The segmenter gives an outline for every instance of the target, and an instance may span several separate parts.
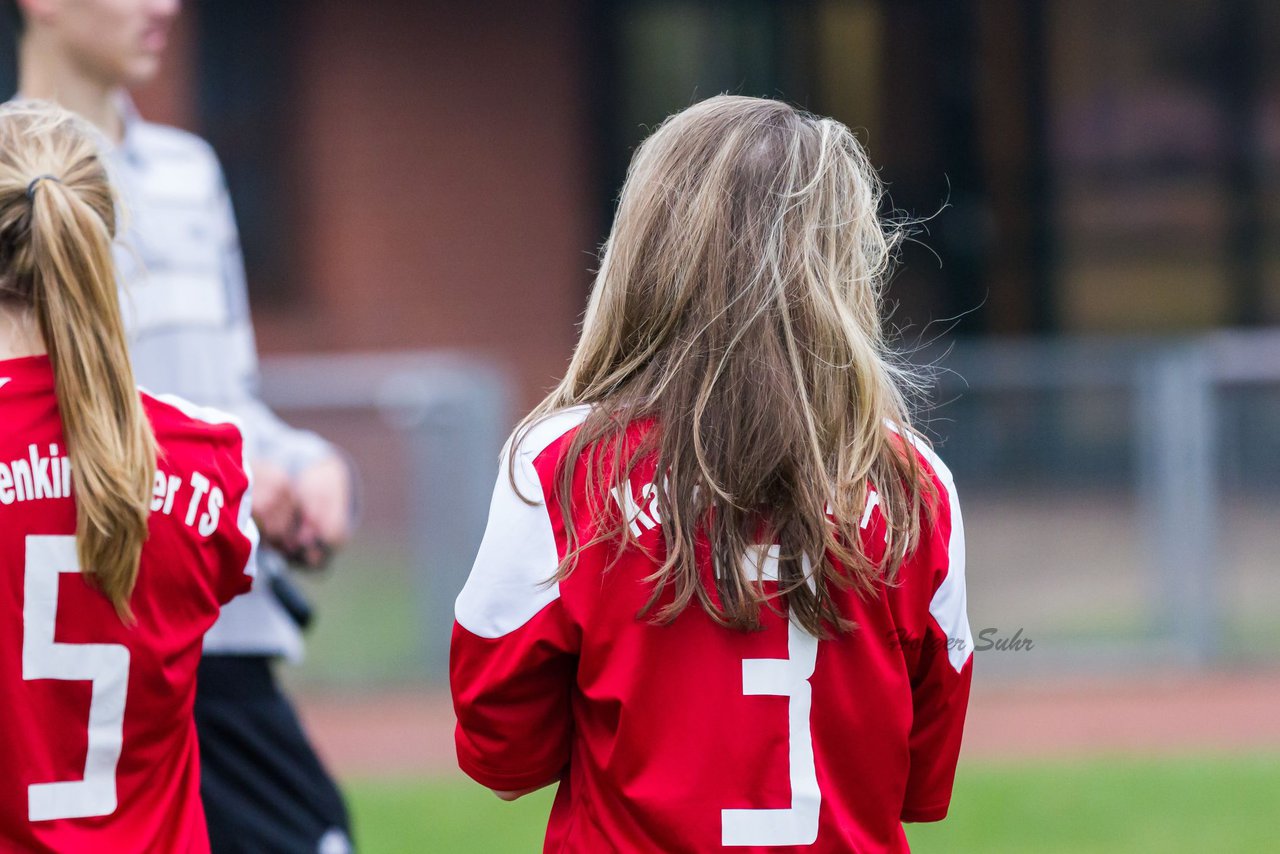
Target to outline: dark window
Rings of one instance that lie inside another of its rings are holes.
[[[903,249],[904,268],[891,287],[890,298],[902,305],[895,318],[912,335],[936,332],[929,322],[958,316],[961,329],[981,328],[985,314],[982,285],[986,214],[972,107],[974,96],[974,13],[972,0],[942,5],[924,0],[753,0],[729,4],[710,0],[620,0],[607,4],[593,30],[600,34],[590,75],[596,86],[597,129],[600,135],[603,230],[607,230],[628,161],[637,144],[667,116],[693,102],[723,92],[779,98],[846,123],[858,133],[889,186],[893,206],[916,218],[934,214],[947,202],[951,206],[929,224],[929,234]]]
[[[293,74],[295,66],[289,46],[294,43],[294,30],[303,11],[300,0],[202,0],[194,4],[198,36],[198,103],[200,131],[211,142],[223,163],[238,220],[251,291],[255,301],[271,304],[290,303],[306,293],[299,276],[297,180],[294,170],[297,91]]]
[[[1098,0],[1057,0],[1050,7],[1052,69],[1050,119],[1054,183],[1060,190],[1054,213],[1063,259],[1057,270],[1065,326],[1081,329],[1176,329],[1280,320],[1280,288],[1276,288],[1277,185],[1280,163],[1276,116],[1280,114],[1280,66],[1265,61],[1280,45],[1280,17],[1274,4],[1244,0],[1207,4],[1186,0],[1139,0],[1121,5]]]
[[[801,34],[809,18],[805,5],[774,0],[746,0],[728,4],[711,0],[634,0],[600,4],[591,34],[593,67],[588,73],[596,88],[595,105],[602,152],[601,163],[602,207],[606,214],[606,229],[633,150],[664,118],[698,100],[724,92],[782,98],[804,106],[809,101],[809,84]]]
[[[16,35],[14,23],[8,2],[0,2],[0,97],[6,100],[16,93],[17,85],[17,56]]]

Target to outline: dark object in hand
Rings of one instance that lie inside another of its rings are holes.
[[[301,591],[286,575],[276,574],[270,577],[270,590],[277,599],[293,621],[303,630],[308,629],[314,618],[314,608]]]

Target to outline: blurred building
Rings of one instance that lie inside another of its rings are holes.
[[[723,91],[780,96],[861,129],[898,210],[927,220],[890,292],[907,335],[1174,330],[1280,322],[1280,61],[1280,5],[1253,0],[1045,0],[554,0],[475,3],[396,0],[193,0],[185,12],[166,79],[138,97],[150,117],[198,130],[214,142],[228,170],[242,226],[262,350],[452,347],[488,353],[515,373],[529,402],[562,371],[630,150],[662,117],[695,99]]]
[[[1278,635],[1275,500],[1280,477],[1280,387],[1273,373],[1249,385],[1208,376],[1204,350],[1059,336],[1149,335],[1280,323],[1280,4],[1250,0],[497,0],[487,3],[435,0],[188,0],[163,79],[137,97],[147,116],[202,132],[222,155],[238,210],[262,351],[465,349],[495,361],[519,383],[519,413],[562,374],[631,150],[665,116],[699,98],[726,91],[782,97],[858,128],[889,187],[892,208],[923,221],[889,290],[906,340],[961,336],[926,421],[966,494],[973,626],[1025,627],[1044,651],[1079,643],[1083,661],[1148,660],[1150,642],[1174,639],[1202,661],[1218,654],[1273,662]],[[418,679],[439,655],[448,606],[471,560],[439,545],[480,535],[488,488],[423,463],[422,435],[374,409],[303,408],[283,413],[350,448],[366,480],[365,523],[339,571],[317,591],[323,616],[307,678],[319,684]],[[0,89],[12,90],[12,57],[0,51]],[[1246,351],[1264,370],[1277,361],[1266,348]],[[1029,674],[1052,658],[1025,659]]]

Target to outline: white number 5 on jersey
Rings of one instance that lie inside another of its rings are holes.
[[[73,644],[54,641],[60,573],[79,573],[74,536],[27,536],[23,622],[23,679],[30,680],[48,679],[92,682],[88,724],[88,745],[83,779],[31,784],[28,790],[29,821],[40,821],[109,815],[117,808],[116,769],[121,754],[130,652],[121,644]]]

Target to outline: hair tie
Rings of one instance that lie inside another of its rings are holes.
[[[51,174],[43,174],[32,179],[28,186],[26,194],[29,200],[34,202],[35,196],[35,191],[39,183],[44,180],[50,180],[58,183],[62,183],[59,178]]]

